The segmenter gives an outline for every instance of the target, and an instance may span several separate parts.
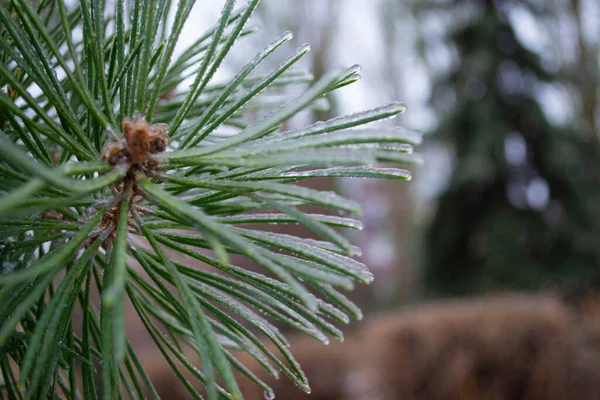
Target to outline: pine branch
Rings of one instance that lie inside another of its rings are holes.
[[[270,110],[269,89],[308,84],[311,74],[293,67],[310,49],[302,46],[271,71],[265,71],[263,63],[292,37],[288,31],[260,51],[226,84],[213,83],[213,76],[239,40],[255,30],[246,26],[258,2],[252,0],[236,11],[234,1],[227,1],[217,24],[174,59],[173,52],[194,1],[179,0],[170,33],[166,22],[171,1],[126,2],[119,0],[110,9],[103,0],[82,1],[72,10],[62,0],[41,2],[37,9],[24,0],[14,0],[0,9],[0,219],[0,362],[3,388],[13,398],[77,397],[114,399],[157,394],[125,335],[124,306],[128,300],[164,356],[193,398],[206,393],[209,399],[242,398],[233,372],[246,375],[269,394],[272,390],[234,357],[229,349],[244,349],[275,377],[280,370],[308,393],[309,383],[274,322],[281,322],[322,342],[344,338],[338,325],[363,316],[358,308],[340,292],[374,279],[366,266],[353,259],[361,252],[339,232],[339,228],[362,229],[360,222],[339,213],[359,214],[359,205],[351,200],[298,185],[303,179],[346,177],[410,180],[408,166],[419,161],[412,148],[420,142],[420,134],[401,128],[364,127],[368,124],[401,114],[406,108],[398,103],[284,132],[280,128],[292,117],[335,90],[359,79],[357,66],[328,74],[296,97]],[[303,224],[320,238],[312,239],[271,232],[270,224]],[[243,255],[263,268],[258,273],[233,264],[231,255]],[[196,367],[180,349],[186,343],[199,354],[203,364]],[[75,306],[83,309],[82,321],[71,320]],[[195,82],[187,89],[176,84],[190,76]],[[321,212],[305,213],[304,205],[320,206]],[[235,135],[222,135],[222,127],[238,130]],[[199,269],[193,260],[212,266],[211,270]],[[250,111],[263,115],[248,124]],[[72,34],[77,29],[84,33],[81,42]],[[277,352],[268,349],[263,340],[273,342]],[[96,291],[103,299],[98,305],[93,302]]]

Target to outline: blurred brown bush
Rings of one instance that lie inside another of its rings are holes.
[[[240,354],[240,359],[275,389],[277,399],[350,400],[464,400],[477,399],[534,400],[600,399],[600,297],[596,293],[570,292],[568,296],[546,293],[535,295],[509,294],[433,303],[373,318],[363,329],[344,343],[335,343],[325,346],[307,338],[291,339],[291,349],[307,375],[313,391],[310,396],[302,392],[284,375],[279,380],[269,379],[250,357]],[[149,366],[161,397],[167,399],[189,399],[179,381],[168,373],[168,367],[159,363],[159,356],[153,358]],[[263,391],[244,377],[239,378],[246,400],[263,399]]]

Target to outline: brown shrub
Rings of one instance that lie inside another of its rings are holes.
[[[587,293],[583,296],[562,297],[551,295],[506,295],[430,304],[374,318],[356,335],[346,341],[325,346],[306,338],[291,339],[291,349],[305,371],[313,389],[313,395],[304,394],[284,375],[278,380],[268,378],[246,354],[239,357],[271,385],[280,400],[310,399],[317,400],[385,400],[392,399],[415,400],[468,400],[472,399],[509,400],[535,400],[600,399],[600,324],[598,320],[599,296]],[[246,400],[263,399],[263,391],[246,379],[239,378]],[[174,378],[172,385],[163,379],[160,390],[165,399],[175,398],[173,386],[181,384]],[[178,391],[177,399],[188,398]]]

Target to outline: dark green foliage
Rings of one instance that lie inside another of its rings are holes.
[[[425,235],[423,253],[426,287],[431,293],[459,295],[493,289],[533,289],[599,268],[600,263],[597,202],[600,198],[599,152],[596,139],[583,138],[575,131],[550,125],[535,99],[535,85],[542,81],[551,81],[553,77],[541,68],[537,56],[524,48],[517,38],[503,11],[504,2],[472,1],[473,18],[452,32],[450,41],[457,49],[460,60],[451,73],[439,82],[433,96],[434,104],[447,111],[433,137],[449,144],[455,155],[455,164],[448,186],[438,200],[438,208]],[[449,107],[448,93],[455,95],[455,107]]]

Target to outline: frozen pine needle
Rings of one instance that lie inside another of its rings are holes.
[[[174,50],[195,1],[93,2],[42,1],[36,9],[27,0],[15,0],[0,7],[0,32],[4,49],[0,56],[0,301],[0,366],[3,388],[10,398],[98,398],[157,397],[157,393],[130,342],[125,329],[125,306],[128,302],[192,397],[242,399],[234,371],[245,374],[264,390],[266,399],[277,395],[231,355],[230,350],[245,350],[274,377],[281,372],[309,394],[309,383],[276,323],[281,322],[324,343],[343,338],[340,326],[363,314],[342,292],[374,279],[367,267],[355,259],[361,252],[343,235],[345,229],[361,230],[357,201],[302,185],[305,179],[348,177],[400,180],[410,180],[409,168],[418,158],[412,151],[421,141],[419,133],[378,123],[404,112],[405,105],[397,103],[288,130],[282,128],[294,115],[326,100],[329,93],[359,79],[357,66],[329,73],[308,86],[311,75],[296,66],[310,49],[304,44],[274,68],[266,62],[276,52],[283,52],[292,35],[288,31],[262,49],[225,85],[212,79],[229,54],[253,29],[246,26],[259,0],[250,0],[237,10],[235,0],[226,1],[219,19],[201,38],[174,57]],[[305,85],[303,93],[273,106],[272,86],[284,91],[291,86]],[[311,238],[273,231],[281,225],[306,227],[315,234]],[[190,87],[178,84],[188,76],[194,80]],[[199,357],[179,351],[190,347]],[[319,211],[304,211],[308,204]],[[73,319],[74,310],[85,311]],[[260,269],[247,269],[251,262]]]

